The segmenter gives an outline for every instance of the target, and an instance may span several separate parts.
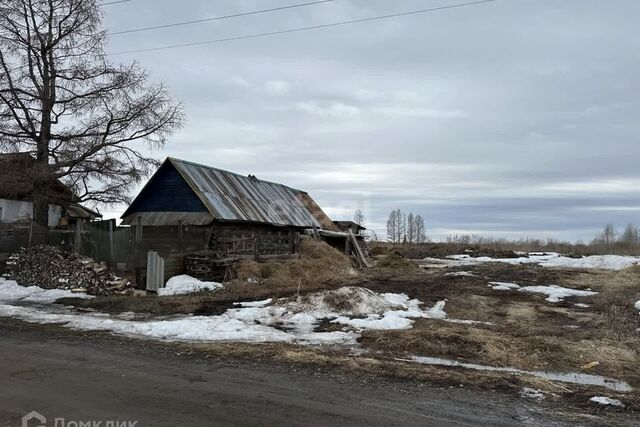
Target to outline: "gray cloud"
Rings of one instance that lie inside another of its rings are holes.
[[[364,209],[371,225],[381,231],[387,212],[396,207],[423,214],[433,237],[459,232],[515,237],[590,238],[603,223],[637,221],[640,198],[640,173],[638,169],[640,124],[639,33],[635,19],[640,11],[640,3],[632,0],[609,2],[594,0],[501,0],[490,4],[314,31],[166,51],[114,56],[113,61],[137,60],[184,102],[189,122],[158,156],[171,155],[273,180],[309,191],[333,216],[347,218],[355,208]],[[306,26],[427,7],[425,1],[339,0],[332,3],[274,13],[112,38],[111,52]],[[218,2],[156,0],[137,0],[108,8],[105,21],[111,31],[290,4],[286,0]],[[428,1],[428,7],[452,4],[453,0]]]

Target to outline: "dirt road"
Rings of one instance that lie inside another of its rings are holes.
[[[332,376],[306,369],[298,370],[278,364],[206,359],[177,356],[174,350],[162,350],[160,345],[145,346],[144,342],[101,335],[76,336],[49,328],[0,319],[0,379],[0,426],[17,425],[20,418],[34,409],[47,417],[50,426],[56,417],[70,421],[138,421],[138,426],[245,425],[476,425],[562,425],[549,419],[531,402],[487,392],[433,388],[427,385],[364,380],[355,378]]]

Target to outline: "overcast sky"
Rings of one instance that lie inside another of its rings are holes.
[[[435,240],[452,233],[469,233],[512,238],[531,237],[587,240],[608,221],[622,228],[628,221],[640,222],[640,26],[640,2],[636,0],[498,0],[491,3],[391,19],[260,38],[154,52],[113,55],[116,62],[139,61],[155,80],[167,83],[172,95],[184,103],[188,123],[156,156],[172,156],[279,182],[308,191],[333,219],[350,219],[355,208],[363,209],[368,225],[383,235],[386,216],[394,207],[424,215],[429,236]],[[109,52],[116,52],[260,33],[454,4],[456,0],[338,0],[328,3],[258,15],[112,37]],[[305,0],[134,0],[105,7],[105,23],[111,32],[300,3]]]

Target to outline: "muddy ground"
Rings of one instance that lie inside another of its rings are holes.
[[[360,348],[356,356],[349,350],[269,344],[259,345],[235,344],[194,344],[189,346],[195,351],[222,356],[234,356],[284,361],[302,366],[318,366],[358,375],[368,375],[435,384],[442,387],[461,387],[499,392],[517,396],[524,386],[541,390],[545,395],[544,405],[551,405],[568,420],[586,420],[597,416],[598,423],[627,424],[640,416],[640,316],[633,308],[633,301],[640,300],[640,267],[617,272],[611,271],[553,269],[533,265],[483,264],[470,267],[424,270],[399,256],[384,259],[376,269],[322,283],[287,284],[280,287],[238,284],[216,293],[160,298],[154,297],[110,297],[91,300],[67,301],[85,309],[95,309],[112,313],[130,311],[159,314],[190,313],[216,315],[224,312],[233,302],[285,297],[346,285],[362,286],[378,292],[404,293],[431,306],[438,301],[446,300],[446,311],[450,319],[469,320],[485,323],[462,324],[430,319],[417,319],[412,329],[396,331],[364,331],[359,341]],[[604,376],[628,382],[633,388],[633,392],[617,392],[600,387],[553,382],[529,376],[420,365],[399,360],[413,355],[435,357],[492,366],[555,372],[576,372]],[[600,293],[591,297],[569,298],[557,303],[545,302],[545,296],[514,291],[498,291],[487,286],[490,281],[511,282],[523,285],[557,285],[580,289],[591,289]],[[623,409],[589,404],[589,398],[598,395],[619,399],[627,406]],[[454,271],[468,271],[475,276],[451,276]],[[327,322],[320,327],[336,328]],[[589,307],[575,306],[578,302]]]

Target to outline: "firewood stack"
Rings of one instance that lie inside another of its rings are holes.
[[[24,286],[37,286],[47,289],[62,289],[83,292],[93,295],[105,295],[124,294],[135,286],[129,280],[121,278],[111,273],[105,263],[96,262],[91,258],[76,254],[66,253],[56,247],[42,245],[29,248],[23,248],[9,258],[6,264],[8,272],[6,276]]]

